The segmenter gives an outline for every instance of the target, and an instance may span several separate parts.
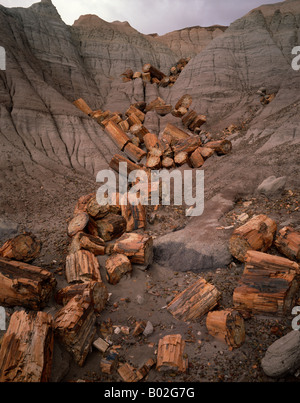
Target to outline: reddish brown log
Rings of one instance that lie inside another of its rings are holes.
[[[145,109],[145,112],[148,112],[155,109],[157,106],[161,106],[166,104],[164,100],[161,98],[159,97],[155,99],[148,104]]]
[[[186,372],[188,367],[188,362],[187,358],[184,358],[184,353],[185,343],[180,334],[176,335],[168,335],[163,338],[159,340],[157,356],[157,360],[156,369],[160,371],[174,370],[180,372]]]
[[[230,239],[229,246],[230,251],[233,256],[240,261],[244,262],[245,256],[248,250],[255,250],[263,252],[266,252],[272,244],[277,228],[276,222],[265,215],[259,215],[255,216],[245,224],[240,227],[235,229]]]
[[[141,123],[143,123],[145,119],[145,114],[139,109],[133,105],[131,105],[129,109],[125,113],[128,117],[133,114],[137,116]]]
[[[176,154],[174,158],[175,164],[180,166],[184,165],[184,164],[189,162],[189,156],[187,152],[178,152],[180,153]]]
[[[188,137],[188,138],[177,141],[172,147],[174,154],[177,154],[181,152],[186,152],[189,154],[193,153],[197,148],[201,146],[201,141],[199,137]]]
[[[292,260],[299,261],[300,259],[300,232],[295,231],[292,227],[286,226],[280,230],[277,236],[275,241],[275,245],[279,252],[283,254]]]
[[[118,123],[118,124],[122,131],[123,130],[125,132],[127,132],[129,129],[129,124],[127,120],[123,120]]]
[[[140,162],[142,158],[146,156],[147,154],[145,151],[131,143],[129,143],[125,146],[124,150],[125,154],[132,160],[135,162]]]
[[[135,72],[133,76],[133,79],[137,79],[142,77],[142,73],[140,72]]]
[[[87,227],[89,220],[89,216],[87,213],[83,212],[81,212],[74,216],[72,220],[69,222],[67,231],[69,236],[72,237],[77,234],[77,233],[82,231]]]
[[[124,218],[126,221],[126,232],[132,232],[138,229],[145,229],[146,227],[146,210],[144,205],[140,204],[134,205],[130,203],[130,197],[128,200],[128,196],[126,193],[123,197],[125,200],[127,197],[127,205],[124,200],[123,203],[121,207],[121,213]]]
[[[78,215],[77,214],[82,212],[86,212],[87,205],[90,200],[95,194],[96,193],[90,193],[90,194],[82,196],[79,198],[74,209],[74,215]]]
[[[128,69],[126,70],[120,75],[125,77],[131,79],[132,79],[134,74],[133,70],[132,69]]]
[[[92,110],[82,98],[81,98],[77,100],[72,103],[79,109],[86,114],[90,116],[93,112]]]
[[[14,382],[27,383],[32,382],[37,383],[50,381],[52,365],[53,347],[54,340],[53,331],[53,321],[52,316],[44,312],[33,312],[17,311],[11,317],[9,326],[5,334],[1,344],[0,355],[0,382]]]
[[[151,80],[151,74],[149,73],[142,73],[142,78],[143,82],[147,83],[148,81],[150,84]]]
[[[129,124],[130,128],[132,128],[130,127],[137,124],[141,124],[142,123],[138,116],[134,113],[132,113],[132,114],[128,116],[127,120]]]
[[[127,174],[135,170],[143,169],[138,165],[136,164],[124,157],[120,155],[116,154],[117,155],[114,155],[110,163],[110,167],[119,173],[119,165],[122,161],[123,163],[126,162],[127,164]]]
[[[170,83],[170,79],[169,77],[165,77],[161,79],[159,83],[159,86],[164,88],[168,86]]]
[[[160,105],[155,107],[155,111],[156,111],[158,115],[162,116],[166,116],[167,114],[171,113],[173,109],[172,105]]]
[[[105,217],[109,212],[109,206],[108,204],[104,205],[100,205],[97,200],[97,196],[95,194],[89,201],[86,208],[86,213],[95,220]]]
[[[153,170],[157,170],[161,168],[161,158],[159,156],[149,153],[147,157],[146,167],[149,169]]]
[[[148,63],[143,66],[143,72],[146,73],[150,73],[152,77],[156,77],[158,80],[162,80],[162,79],[167,76],[162,72],[160,71],[149,63]]]
[[[100,273],[100,267],[98,261],[94,255],[90,252],[85,250],[81,250],[67,256],[66,261],[66,269],[65,267],[66,274],[66,278],[68,283],[75,283],[89,281],[102,281]]]
[[[145,266],[149,266],[153,260],[153,241],[152,237],[144,234],[130,233],[125,233],[121,238],[117,240],[114,247],[114,252],[126,255],[133,264],[140,264]]]
[[[82,232],[78,232],[72,239],[72,241],[70,245],[69,252],[70,254],[78,252],[80,250],[87,250],[94,254],[95,256],[104,255],[105,255],[105,244],[104,240],[97,236],[94,236],[90,234]]]
[[[176,111],[177,110],[181,107],[183,107],[187,109],[189,109],[191,105],[193,100],[191,96],[188,94],[186,94],[182,96],[176,104],[175,107]]]
[[[185,127],[189,128],[189,127],[194,121],[197,117],[197,112],[196,112],[193,110],[192,110],[187,113],[187,114],[182,117],[182,122]]]
[[[214,141],[206,143],[205,146],[206,147],[213,149],[216,153],[218,155],[224,155],[230,153],[232,149],[232,143],[228,140],[220,140],[218,141]]]
[[[5,258],[12,259],[29,263],[38,257],[40,253],[42,243],[33,234],[29,233],[24,233],[14,238],[7,240],[0,249],[0,256]]]
[[[205,146],[200,148],[200,152],[204,160],[208,159],[209,158],[214,154],[214,150]]]
[[[150,151],[154,148],[160,149],[160,143],[157,135],[153,133],[148,133],[144,135],[144,141],[145,147],[146,147],[148,151]]]
[[[33,310],[37,310],[45,306],[49,300],[56,285],[56,281],[54,275],[48,271],[35,266],[30,265],[26,263],[0,258],[0,305],[7,306],[22,306]]]
[[[189,126],[189,128],[192,132],[193,131],[197,128],[199,128],[204,124],[206,123],[206,116],[202,115],[197,115],[195,119],[193,121]]]
[[[195,168],[199,168],[204,165],[204,160],[201,153],[201,148],[199,147],[192,153],[190,157],[190,161],[193,167]]]
[[[175,165],[175,164],[173,159],[169,157],[164,157],[162,160],[162,167],[166,169],[170,169],[176,166]]]
[[[144,136],[148,133],[149,133],[148,129],[141,124],[136,124],[130,127],[130,132],[134,135],[139,138],[141,144],[142,143],[144,142]]]
[[[170,136],[171,138],[171,145],[173,145],[176,141],[186,139],[190,137],[187,133],[173,125],[169,123],[168,123],[164,130],[162,135],[163,137],[166,135]]]
[[[117,124],[112,121],[111,121],[106,125],[105,130],[110,136],[113,141],[122,152],[124,148],[130,141],[129,137],[127,136],[125,132],[121,130],[121,129]]]
[[[173,109],[172,114],[173,116],[182,118],[186,113],[187,113],[188,109],[183,107],[181,107],[177,109]]]
[[[106,276],[109,283],[115,285],[120,282],[121,278],[125,275],[132,272],[132,266],[128,257],[122,254],[114,254],[108,258],[105,266],[107,274]]]
[[[121,236],[126,230],[126,220],[122,216],[115,214],[111,213],[102,219],[96,221],[98,227],[99,235],[105,242],[110,241]]]

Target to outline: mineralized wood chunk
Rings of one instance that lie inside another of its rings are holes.
[[[69,254],[74,253],[79,251],[80,250],[87,250],[94,254],[95,256],[104,255],[105,255],[105,244],[104,240],[97,236],[93,236],[93,235],[82,232],[78,232],[72,239],[72,241],[69,248]]]
[[[175,165],[175,164],[173,159],[169,157],[164,157],[162,160],[162,167],[166,169],[170,169],[176,166]]]
[[[216,289],[216,287],[208,283],[202,278],[201,278],[175,297],[168,306],[167,309],[176,319],[185,321],[194,320],[200,318],[215,307],[217,306],[218,302],[221,297],[221,293]]]
[[[224,155],[230,153],[232,149],[232,143],[228,140],[221,140],[217,141],[214,141],[206,143],[205,146],[212,149],[216,152],[217,155]]]
[[[57,312],[54,318],[54,324],[55,334],[63,345],[66,347],[67,351],[71,353],[79,366],[83,366],[87,356],[91,348],[96,332],[95,321],[96,323],[96,316],[92,304],[84,299],[82,296],[77,295],[70,300],[62,309]]]
[[[89,193],[91,194],[81,196],[78,200],[74,209],[74,216],[82,212],[86,212],[87,205],[90,200],[96,194],[92,193]]]
[[[91,217],[96,220],[105,217],[109,212],[109,206],[108,204],[104,205],[101,205],[98,203],[96,195],[94,195],[89,201],[87,204],[86,209],[86,213]]]
[[[300,271],[297,263],[285,258],[255,251],[248,251],[245,258],[245,269],[239,285],[234,291],[233,298],[234,308],[240,311],[251,312],[255,314],[260,313],[283,315],[290,313],[294,306],[296,297],[299,287],[298,278]]]
[[[300,259],[300,232],[295,231],[292,227],[286,226],[280,230],[275,240],[275,245],[278,250],[287,257],[292,260],[299,261]]]
[[[161,98],[159,97],[155,99],[148,104],[145,109],[145,112],[148,112],[155,109],[157,106],[161,106],[166,104],[164,100]]]
[[[33,310],[37,310],[45,306],[52,294],[56,285],[56,281],[54,275],[48,271],[22,262],[12,261],[4,258],[0,258],[0,305],[9,306],[22,306]]]
[[[144,205],[140,203],[136,205],[130,203],[130,200],[127,200],[127,204],[122,204],[121,209],[121,213],[124,218],[125,218],[126,222],[126,232],[132,232],[138,229],[145,229],[146,225],[146,210]],[[126,193],[123,197],[128,199],[128,195]]]
[[[110,213],[105,217],[103,219],[99,220],[96,221],[100,237],[105,241],[110,241],[122,235],[126,230],[126,222],[125,218],[117,214]]]
[[[79,232],[84,230],[87,226],[89,222],[89,215],[85,212],[80,212],[72,218],[73,219],[69,222],[67,231],[69,236],[72,237],[78,233]]]
[[[167,76],[162,72],[160,71],[155,67],[153,66],[149,63],[148,63],[144,65],[142,70],[143,70],[144,73],[150,73],[152,77],[154,77],[158,79],[158,80],[162,80],[162,79]]]
[[[93,113],[93,111],[82,98],[80,98],[73,102],[73,103],[76,107],[86,114],[88,115],[92,115]]]
[[[77,295],[82,296],[88,301],[90,301],[96,313],[99,313],[103,311],[106,305],[108,298],[108,291],[106,286],[103,282],[95,281],[91,281],[87,282],[81,283],[71,285],[59,290],[55,295],[55,301],[60,305],[66,305],[73,297]]]
[[[182,140],[190,138],[190,135],[182,130],[173,125],[169,123],[168,123],[165,128],[162,134],[162,137],[166,136],[166,135],[171,137],[172,140],[171,145],[175,144],[177,140]]]
[[[210,157],[214,154],[215,151],[212,149],[205,146],[204,147],[200,147],[200,152],[204,160],[208,159]]]
[[[115,154],[112,159],[110,163],[110,167],[114,170],[119,173],[120,169],[119,170],[120,163],[126,163],[127,165],[127,174],[128,174],[133,171],[142,169],[141,167],[123,156],[119,155],[120,154]]]
[[[192,110],[187,113],[187,114],[182,117],[182,122],[185,127],[189,128],[190,126],[194,121],[197,117],[197,112],[196,112],[193,110]]]
[[[157,135],[153,133],[146,133],[143,138],[145,146],[149,152],[154,148],[160,149],[160,143]]]
[[[43,312],[34,312],[16,311],[11,317],[9,326],[2,341],[0,351],[0,382],[49,382],[51,374],[53,349],[53,320],[51,315]]]
[[[183,356],[185,345],[185,343],[180,334],[175,335],[168,335],[163,338],[159,340],[157,356],[157,361],[156,368],[158,371],[175,370],[179,372],[186,372],[188,365],[188,360],[185,358]]]
[[[191,165],[195,168],[199,168],[203,166],[204,162],[201,151],[201,147],[199,147],[192,153],[190,157],[190,161]]]
[[[143,112],[133,105],[132,104],[128,110],[127,110],[125,114],[129,117],[130,115],[135,114],[139,119],[141,123],[143,123],[145,119],[145,114]]]
[[[206,326],[210,335],[219,340],[227,343],[230,347],[234,348],[238,348],[244,343],[245,339],[245,332],[244,319],[238,312],[231,309],[227,309],[220,311],[213,311],[208,313],[206,321]]]
[[[25,262],[27,263],[32,261],[38,257],[41,249],[41,241],[36,238],[33,234],[29,233],[24,233],[6,241],[0,249],[0,256],[5,258],[12,259]]]
[[[130,141],[129,137],[126,134],[115,122],[111,121],[110,120],[106,126],[105,125],[105,130],[110,136],[113,141],[120,150],[123,151],[125,147]]]
[[[100,269],[99,264],[97,259],[91,252],[84,250],[79,250],[78,252],[68,255],[66,259],[66,277],[68,284],[73,283],[89,281],[102,281],[100,273]]]
[[[135,145],[131,143],[129,143],[125,146],[124,150],[125,154],[132,160],[135,162],[140,162],[142,158],[146,156],[147,154],[145,151]]]
[[[174,154],[178,154],[180,152],[185,152],[189,153],[189,154],[194,152],[197,148],[201,146],[201,141],[199,137],[188,137],[190,138],[183,139],[176,142],[172,147]]]
[[[130,233],[126,233],[120,238],[116,242],[114,248],[114,252],[126,255],[132,263],[148,266],[152,263],[153,259],[153,238],[145,234]]]
[[[184,164],[189,162],[189,157],[188,153],[183,151],[184,152],[178,152],[180,153],[176,154],[174,158],[175,164],[180,166],[184,165]]]
[[[176,111],[177,110],[181,107],[187,108],[188,110],[191,105],[193,100],[191,96],[188,94],[186,94],[182,96],[176,104],[175,107]]]
[[[109,283],[114,285],[118,283],[124,275],[125,275],[132,272],[132,267],[130,261],[127,256],[120,254],[114,254],[107,259],[105,267],[107,272],[107,279]]]
[[[237,259],[244,262],[245,256],[248,250],[255,250],[265,252],[269,249],[273,242],[274,236],[276,232],[277,228],[276,222],[265,215],[259,215],[255,216],[245,224],[239,228],[235,229],[230,239],[229,245],[230,253]]]

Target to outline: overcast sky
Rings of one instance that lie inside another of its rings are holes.
[[[208,26],[216,24],[223,25],[228,25],[236,19],[241,17],[253,9],[263,4],[276,3],[276,0],[67,0],[52,0],[63,20],[66,24],[71,25],[80,15],[89,14],[95,14],[106,21],[111,22],[116,20],[123,21],[128,21],[132,27],[145,34],[154,33],[162,34],[186,27],[197,26]],[[0,4],[9,7],[27,7],[36,2],[31,0],[0,0]]]

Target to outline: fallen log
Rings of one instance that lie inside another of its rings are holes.
[[[122,254],[114,254],[108,258],[105,266],[107,274],[107,280],[110,284],[115,285],[120,282],[121,278],[125,275],[132,272],[132,266],[128,257]]]
[[[176,166],[175,165],[175,164],[173,159],[169,157],[164,157],[161,164],[163,168],[167,169],[171,169]]]
[[[97,281],[88,281],[88,282],[73,284],[64,288],[59,290],[55,295],[55,300],[57,304],[65,306],[71,299],[77,295],[83,297],[83,299],[91,303],[96,313],[101,313],[104,309],[107,303],[108,299],[108,291],[106,286],[103,282]]]
[[[144,157],[148,154],[143,150],[135,145],[131,143],[129,143],[125,146],[124,151],[124,153],[132,160],[135,162],[140,162],[142,159]]]
[[[165,128],[162,134],[162,138],[164,138],[166,135],[171,137],[171,145],[175,144],[176,141],[189,138],[190,137],[187,133],[173,125],[169,123],[168,123]]]
[[[13,313],[7,330],[2,341],[0,351],[0,382],[49,382],[51,374],[54,338],[53,333],[53,321],[52,316],[44,312],[32,312],[18,311]]]
[[[130,203],[130,197],[128,200],[128,194],[126,194],[122,197],[127,198],[127,203],[122,204],[121,209],[121,213],[124,218],[126,221],[126,232],[132,232],[139,229],[145,229],[146,227],[146,210],[144,205],[140,203],[136,205]]]
[[[244,319],[238,312],[231,309],[225,309],[227,310],[209,312],[206,319],[206,326],[210,335],[211,335],[218,340],[222,341],[228,344],[229,347],[234,348],[238,348],[244,343],[245,339],[245,332]]]
[[[288,259],[255,251],[248,251],[245,258],[245,266],[243,275],[240,281],[240,285],[234,290],[233,299],[234,308],[239,311],[250,312],[254,314],[260,313],[281,315],[290,314],[295,303],[296,295],[299,289],[298,276],[300,272],[298,264]]]
[[[114,248],[114,252],[126,255],[133,264],[139,264],[143,265],[147,267],[153,262],[153,241],[152,237],[145,234],[130,233],[126,233],[120,238],[116,241]]]
[[[168,305],[167,309],[175,318],[179,320],[188,321],[198,319],[217,306],[218,302],[221,297],[221,293],[212,285],[208,283],[202,278],[194,283],[185,290],[176,296]]]
[[[216,152],[217,155],[225,155],[231,152],[232,150],[232,145],[231,141],[227,140],[220,140],[218,141],[214,141],[206,143],[205,146],[212,149]]]
[[[162,80],[162,79],[167,76],[162,72],[160,71],[149,63],[148,63],[144,65],[142,69],[144,73],[150,73],[152,77],[154,77],[158,79],[158,80]]]
[[[42,243],[33,234],[29,233],[24,233],[6,241],[0,249],[0,257],[26,262],[27,263],[31,262],[39,256],[41,248]]]
[[[161,87],[165,88],[166,87],[170,84],[170,79],[169,77],[165,77],[160,80],[158,85]]]
[[[7,306],[22,306],[34,310],[38,310],[46,305],[52,294],[56,285],[56,280],[53,274],[48,271],[35,266],[30,265],[26,263],[0,258],[0,305]]]
[[[171,113],[173,109],[172,105],[168,104],[169,105],[160,105],[155,107],[155,110],[157,114],[161,116],[165,116],[170,113]]]
[[[96,193],[89,193],[91,194],[81,196],[78,200],[78,201],[75,206],[74,211],[74,215],[78,215],[77,214],[82,212],[86,212],[87,205],[90,200],[95,194]]]
[[[121,173],[119,167],[120,163],[126,163],[127,165],[127,175],[128,175],[133,171],[142,169],[141,167],[123,156],[119,155],[120,154],[115,154],[112,159],[109,166],[114,170],[119,173],[122,174],[122,170]]]
[[[201,151],[201,147],[198,147],[190,156],[190,162],[193,167],[194,168],[198,168],[202,167],[204,163],[204,159],[203,159]]]
[[[109,134],[112,140],[118,148],[122,151],[123,151],[125,147],[130,141],[129,137],[126,134],[115,122],[111,121],[109,121],[105,127],[105,131]]]
[[[195,150],[201,146],[201,141],[199,137],[188,137],[188,138],[177,141],[172,147],[174,154],[177,154],[181,152],[186,152],[189,154],[193,153]]]
[[[126,70],[120,75],[125,77],[131,79],[132,79],[134,74],[133,70],[132,69],[128,69]]]
[[[105,255],[105,242],[100,237],[89,234],[82,232],[78,232],[72,239],[72,241],[69,248],[69,252],[70,254],[78,252],[80,250],[86,250],[92,253],[96,256],[103,255]]]
[[[93,114],[93,111],[82,98],[80,98],[72,103],[79,109],[86,114],[90,116]]]
[[[205,146],[204,147],[200,147],[200,152],[204,160],[208,159],[209,158],[213,155],[215,151],[212,149]]]
[[[139,138],[141,144],[142,143],[144,142],[144,136],[148,133],[149,133],[148,129],[141,124],[136,124],[130,127],[130,132],[134,135]]]
[[[176,111],[177,110],[182,107],[186,108],[187,110],[189,109],[191,105],[193,100],[191,96],[188,94],[186,94],[182,96],[176,104],[175,107]]]
[[[277,228],[276,222],[265,215],[259,215],[255,216],[245,224],[238,228],[234,230],[229,242],[229,246],[230,252],[234,257],[244,263],[245,256],[248,250],[254,250],[264,252],[266,252],[272,244]]]
[[[163,371],[174,370],[180,372],[186,372],[188,367],[188,362],[187,358],[184,358],[184,354],[185,342],[180,334],[175,335],[168,335],[163,338],[159,340],[157,356],[156,370]]]
[[[86,208],[86,213],[95,220],[100,219],[108,215],[109,211],[109,206],[108,204],[104,205],[100,205],[97,200],[97,196],[95,194],[89,201]]]
[[[77,364],[82,367],[91,348],[96,332],[95,321],[96,323],[96,316],[92,304],[86,301],[82,296],[76,295],[61,309],[55,314],[54,321],[54,326],[55,334],[60,342],[64,345],[68,352],[72,354]]]
[[[185,127],[189,128],[190,126],[194,121],[197,117],[197,112],[193,110],[192,110],[187,113],[187,114],[182,117],[182,122]]]
[[[154,109],[158,106],[161,106],[166,104],[164,100],[161,98],[159,97],[155,99],[148,104],[146,105],[145,109],[145,113],[146,113],[152,110],[156,110]]]
[[[300,259],[300,232],[295,231],[292,227],[286,226],[280,230],[275,240],[275,245],[279,252],[287,257],[292,260],[299,261]]]
[[[125,115],[128,117],[133,114],[137,116],[141,123],[143,123],[145,119],[145,114],[139,109],[133,105],[132,104],[126,112]]]
[[[90,281],[102,281],[100,273],[100,267],[98,261],[94,255],[90,252],[85,250],[79,250],[78,252],[67,255],[66,262],[65,272],[67,281],[69,284],[74,283]]]
[[[98,229],[99,235],[105,242],[110,241],[121,236],[126,230],[126,220],[121,215],[111,213],[102,219],[96,221]]]
[[[204,115],[197,115],[196,117],[189,126],[189,128],[192,132],[193,131],[197,128],[199,128],[204,124],[206,123],[206,116]]]
[[[154,170],[159,170],[161,167],[161,159],[160,157],[156,155],[152,155],[150,152],[147,157],[146,167],[149,169]]]
[[[77,214],[76,214],[69,223],[68,226],[67,232],[69,237],[73,237],[74,236],[79,232],[84,231],[84,230],[87,226],[89,222],[89,215],[85,212],[81,212]]]
[[[124,120],[123,120],[118,123],[119,126],[123,132],[127,132],[129,129],[129,124],[127,120],[128,119]]]
[[[149,73],[142,73],[142,79],[144,83],[150,83],[151,81],[151,74]]]
[[[143,138],[145,146],[146,147],[148,151],[150,151],[154,148],[160,148],[160,145],[159,140],[157,135],[153,133],[146,133]]]

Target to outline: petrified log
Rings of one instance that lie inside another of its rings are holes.
[[[105,126],[105,131],[109,134],[111,138],[118,148],[123,152],[124,148],[130,141],[129,137],[126,134],[115,122],[111,121]]]
[[[116,353],[109,353],[106,357],[101,360],[100,364],[100,368],[102,372],[109,375],[112,374],[115,369],[118,362],[118,354]]]
[[[136,204],[138,205],[133,205],[128,198],[128,196],[126,193],[123,197],[128,199],[126,204],[122,204],[121,209],[121,213],[124,218],[126,221],[126,232],[132,232],[139,229],[145,229],[146,225],[146,210],[144,205],[140,203]]]
[[[98,203],[96,195],[94,195],[89,201],[86,208],[86,213],[91,217],[96,220],[105,217],[109,212],[109,206],[108,204],[104,205],[101,205]]]
[[[161,158],[159,156],[153,155],[150,152],[147,157],[146,167],[152,170],[157,170],[161,168]]]
[[[48,271],[35,266],[30,265],[26,263],[9,260],[4,258],[0,258],[0,305],[9,306],[22,306],[33,310],[37,310],[45,306],[49,299],[56,285],[56,281],[54,275]]]
[[[157,356],[157,360],[156,369],[159,371],[175,370],[179,372],[186,372],[188,366],[188,362],[187,358],[184,358],[184,354],[185,342],[180,334],[174,335],[168,335],[163,338],[159,340]]]
[[[166,140],[167,139],[159,139],[159,149],[161,150],[162,154],[163,157],[167,157],[172,158],[174,154],[172,149],[170,145]]]
[[[95,194],[96,193],[89,193],[91,194],[81,196],[78,200],[74,209],[74,215],[78,215],[77,214],[82,212],[86,212],[87,205],[90,200]]]
[[[109,283],[114,285],[118,283],[124,275],[132,272],[132,266],[128,257],[122,254],[114,254],[107,259],[105,267],[107,272],[107,279]]]
[[[150,151],[154,148],[160,148],[160,144],[157,135],[153,133],[146,133],[143,138],[145,146],[146,147],[148,151]]]
[[[119,126],[123,132],[127,132],[129,129],[129,124],[127,120],[128,119],[124,120],[123,120],[118,123]]]
[[[218,302],[221,297],[221,293],[217,289],[216,287],[208,283],[202,278],[194,283],[185,290],[176,296],[169,304],[167,309],[176,319],[185,321],[194,320],[200,318],[215,307],[217,306]]]
[[[72,237],[78,233],[78,232],[82,231],[87,227],[89,220],[89,215],[85,212],[80,212],[72,218],[73,219],[69,222],[67,231],[69,236]]]
[[[159,83],[159,86],[164,88],[168,86],[170,83],[170,79],[169,77],[165,77],[161,79]]]
[[[197,117],[197,112],[196,112],[193,110],[192,110],[187,113],[187,114],[182,117],[182,122],[185,127],[189,128],[189,127],[194,121]]]
[[[300,259],[300,232],[295,231],[292,227],[286,226],[280,230],[275,240],[275,245],[279,252],[283,254],[292,260],[299,261]]]
[[[156,111],[158,115],[162,116],[166,116],[167,114],[171,113],[173,109],[172,105],[168,104],[169,105],[160,105],[155,107],[155,111]]]
[[[120,365],[119,369],[118,367],[118,372],[123,381],[129,383],[138,382],[138,379],[136,375],[136,371],[134,367],[127,363],[123,363],[125,364]]]
[[[142,78],[143,82],[147,83],[148,81],[150,84],[151,80],[151,74],[149,73],[142,73]]]
[[[145,109],[145,112],[148,112],[155,109],[157,106],[161,106],[166,104],[164,100],[161,98],[159,97],[155,99],[148,104]]]
[[[51,376],[53,349],[54,338],[53,333],[53,321],[52,316],[44,312],[32,312],[18,311],[12,315],[8,329],[3,338],[0,351],[0,382],[48,382]]]
[[[170,169],[174,167],[175,165],[174,160],[172,158],[168,157],[164,157],[162,160],[162,167],[166,169]]]
[[[214,141],[206,143],[205,146],[214,150],[217,154],[218,155],[224,155],[230,153],[232,149],[232,145],[231,141],[227,140],[220,140],[218,141]]]
[[[95,256],[104,255],[105,255],[105,244],[104,240],[97,236],[93,236],[93,235],[82,232],[78,232],[72,239],[72,241],[69,248],[69,253],[71,254],[77,252],[82,249],[87,250],[94,254]]]
[[[292,375],[299,369],[300,365],[300,332],[293,330],[284,336],[277,340],[268,348],[266,353],[264,357],[261,362],[262,368],[266,375],[270,377],[275,378],[283,377],[287,375]]]
[[[149,132],[147,128],[141,124],[136,124],[130,127],[130,132],[134,135],[139,138],[140,142],[143,143],[144,141],[144,136]]]
[[[202,156],[201,149],[201,147],[199,147],[190,155],[190,159],[191,165],[195,168],[199,168],[204,165],[204,160]]]
[[[90,252],[85,250],[79,250],[78,252],[68,255],[66,259],[66,265],[65,269],[66,277],[68,283],[75,283],[89,281],[102,281],[100,273],[100,269],[98,261],[94,255]]]
[[[111,213],[102,219],[96,221],[98,227],[99,235],[104,241],[110,241],[122,235],[126,230],[126,220],[121,215]]]
[[[175,107],[176,111],[177,110],[181,107],[187,108],[188,110],[191,105],[193,100],[191,96],[188,94],[186,94],[182,96],[176,104]]]
[[[101,123],[101,125],[105,128],[109,122],[113,122],[118,125],[122,120],[122,118],[116,113],[111,116],[110,116],[106,119],[104,119]]]
[[[192,132],[193,131],[197,128],[199,128],[204,124],[206,123],[206,116],[204,115],[197,115],[196,117],[189,126],[189,128]]]
[[[94,119],[96,119],[103,114],[103,112],[100,108],[99,110],[93,111],[90,116]]]
[[[181,107],[177,109],[173,109],[173,111],[171,112],[173,116],[181,118],[187,113],[188,109],[183,107]]]
[[[83,365],[90,350],[96,333],[96,326],[95,328],[96,316],[92,304],[85,300],[82,296],[76,295],[61,309],[55,314],[54,320],[54,326],[55,334],[66,348],[68,352],[70,352],[79,366],[83,366]]]
[[[153,260],[153,241],[152,237],[145,234],[129,233],[125,233],[121,238],[117,240],[114,247],[114,252],[126,255],[133,264],[140,264],[145,266],[149,266]]]
[[[189,153],[189,154],[194,152],[197,148],[201,146],[201,141],[199,137],[188,137],[188,138],[177,141],[172,147],[174,154],[178,154],[178,153],[183,151]]]
[[[124,150],[125,154],[132,160],[135,162],[140,162],[142,158],[146,156],[147,154],[145,151],[135,145],[131,143],[129,143],[125,146]]]
[[[255,250],[263,252],[266,252],[272,244],[277,227],[276,222],[265,215],[258,215],[255,216],[245,224],[239,228],[235,229],[230,239],[229,246],[230,251],[233,256],[237,259],[243,262],[247,251],[250,250]]]
[[[95,312],[99,313],[103,311],[107,302],[108,298],[108,291],[106,286],[103,282],[95,281],[89,281],[83,283],[73,284],[64,288],[59,290],[55,295],[55,301],[60,305],[66,305],[73,297],[77,295],[81,296],[92,304]]]
[[[132,104],[126,112],[125,115],[129,117],[130,115],[135,114],[137,116],[141,123],[143,123],[145,119],[145,114],[139,109],[133,105]]]
[[[142,73],[140,72],[135,72],[133,76],[133,79],[137,79],[142,77]]]
[[[229,347],[234,348],[238,348],[244,343],[245,339],[245,331],[244,320],[242,316],[236,311],[231,309],[225,309],[227,310],[209,312],[206,319],[206,326],[210,335],[219,340],[223,341],[227,343]]]
[[[236,310],[255,313],[262,313],[282,315],[290,313],[294,304],[299,285],[297,278],[300,272],[298,264],[288,259],[255,251],[248,251],[245,258],[245,267],[243,275],[240,281],[240,285],[234,290],[233,301]]]
[[[143,169],[141,167],[123,156],[119,155],[120,154],[115,154],[112,159],[109,166],[114,170],[119,173],[119,164],[122,163],[127,163],[127,174],[135,170]]]
[[[144,73],[150,73],[152,77],[156,77],[158,80],[162,80],[162,79],[167,76],[162,72],[160,71],[149,63],[148,63],[144,65],[142,70],[143,70]]]
[[[169,123],[168,123],[165,128],[162,134],[163,139],[165,135],[167,135],[171,137],[171,145],[173,145],[176,141],[189,138],[190,137],[187,133],[173,125]]]
[[[204,160],[208,159],[209,158],[213,155],[215,151],[212,149],[205,146],[204,147],[200,147],[200,152]]]
[[[134,113],[132,113],[132,114],[128,116],[127,120],[129,124],[130,128],[132,128],[130,127],[137,124],[141,124],[142,123],[138,116]]]
[[[93,112],[92,110],[82,98],[80,98],[72,103],[79,109],[86,114],[90,116]]]
[[[187,152],[180,152],[174,156],[174,158],[175,164],[180,166],[185,164],[189,162],[189,156]]]
[[[41,249],[41,241],[36,238],[33,234],[29,233],[24,233],[6,241],[0,249],[0,256],[5,258],[12,259],[19,261],[27,262],[27,263],[32,261],[38,257]]]

